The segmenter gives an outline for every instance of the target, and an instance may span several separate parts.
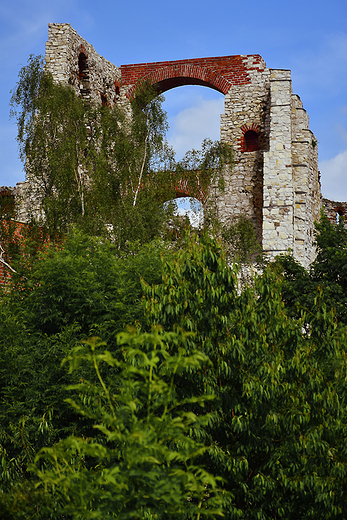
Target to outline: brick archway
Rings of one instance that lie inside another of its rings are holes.
[[[317,148],[312,145],[315,140],[309,126],[308,116],[299,97],[293,94],[290,70],[268,68],[259,54],[202,58],[116,66],[104,58],[68,24],[49,24],[49,39],[46,45],[46,67],[53,75],[55,81],[71,85],[77,95],[85,96],[91,103],[118,104],[130,112],[129,104],[134,97],[135,89],[147,79],[160,93],[182,85],[202,85],[217,90],[225,96],[225,111],[221,114],[220,137],[222,142],[230,143],[234,147],[235,158],[232,170],[225,170],[225,193],[215,193],[219,216],[224,219],[244,214],[252,219],[259,242],[270,258],[291,248],[296,259],[306,266],[315,258],[313,239],[314,220],[319,219],[321,200]],[[186,195],[186,186],[177,186],[176,193]],[[82,81],[88,79],[88,84],[84,85]]]
[[[131,100],[137,86],[146,81],[153,85],[159,92],[163,92],[179,86],[188,85],[200,85],[209,87],[216,90],[225,95],[232,86],[239,85],[238,86],[250,84],[251,80],[250,71],[255,70],[262,72],[266,66],[260,55],[237,55],[214,58],[202,58],[172,61],[124,65],[120,66],[122,81],[122,86],[126,91],[126,96]]]
[[[175,187],[175,198],[194,198],[198,200],[202,205],[205,203],[207,195],[206,190],[204,189],[199,181],[199,174],[197,174],[197,188],[194,190],[191,189],[187,180],[182,178]]]

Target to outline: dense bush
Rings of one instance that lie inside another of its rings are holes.
[[[205,236],[187,238],[186,246],[178,251],[155,244],[122,252],[102,241],[78,234],[69,238],[63,248],[45,251],[23,278],[14,279],[14,288],[1,297],[0,333],[2,508],[9,519],[35,515],[39,518],[182,518],[214,516],[222,510],[226,518],[269,519],[343,518],[346,514],[346,464],[347,406],[345,394],[346,360],[346,327],[334,312],[331,295],[321,283],[299,310],[287,294],[293,294],[301,277],[288,274],[288,259],[283,276],[272,264],[240,293],[237,287],[237,271],[229,266],[220,243]],[[319,254],[324,258],[326,224],[318,234]],[[331,251],[330,261],[345,254],[338,242],[339,256]],[[134,327],[126,335],[118,334],[128,326]],[[336,278],[337,285],[345,283],[344,278]],[[73,370],[66,371],[65,358]],[[80,342],[97,335],[100,339]],[[337,290],[337,304],[343,302]]]

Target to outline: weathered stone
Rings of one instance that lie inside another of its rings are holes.
[[[95,49],[68,24],[49,24],[49,38],[46,44],[46,66],[56,81],[71,85],[77,94],[89,99],[94,103],[119,104],[128,111],[137,87],[144,81],[149,81],[160,93],[183,84],[204,85],[225,94],[224,112],[221,116],[221,140],[230,143],[234,150],[234,164],[231,170],[225,171],[226,190],[222,193],[212,186],[210,191],[217,200],[219,216],[225,220],[242,214],[252,220],[259,241],[265,253],[271,258],[291,249],[296,259],[307,267],[314,258],[314,221],[319,219],[321,207],[321,194],[319,178],[317,140],[309,128],[309,118],[298,95],[292,94],[291,73],[287,70],[268,69],[260,55],[241,55],[128,65],[117,67],[96,53]],[[25,220],[29,214],[40,210],[30,198],[30,192],[26,183],[19,183],[13,192],[20,201],[18,219]],[[336,203],[322,199],[328,217],[334,220],[347,212],[347,203]]]

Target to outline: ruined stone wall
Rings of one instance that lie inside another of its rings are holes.
[[[97,54],[94,48],[67,24],[49,24],[49,37],[46,47],[46,66],[56,80],[72,86],[75,92],[94,103],[120,104],[130,112],[131,100],[137,87],[144,81],[148,81],[160,92],[182,85],[203,85],[217,90],[225,95],[225,110],[221,117],[221,140],[230,143],[234,150],[235,162],[232,169],[225,172],[226,190],[222,193],[212,186],[209,196],[217,200],[219,218],[226,220],[243,215],[251,219],[264,252],[271,258],[291,250],[297,260],[307,267],[314,258],[314,221],[320,219],[321,199],[319,178],[317,140],[309,128],[309,119],[299,97],[293,94],[290,71],[269,69],[259,55],[244,55],[182,60],[176,61],[116,66]],[[23,201],[18,218],[23,221],[33,209],[37,210],[25,183],[17,188],[17,197]],[[324,200],[325,209],[331,219],[336,221],[336,214],[346,214],[346,203],[335,203]]]
[[[314,135],[309,128],[309,118],[307,113],[304,108],[299,96],[292,95],[292,161],[294,188],[294,255],[303,265],[307,266],[315,259],[315,251],[313,243],[314,239],[314,222],[319,220],[321,208],[321,193],[318,168],[318,152],[317,141]]]
[[[220,194],[219,201],[220,210],[219,215],[222,220],[242,215],[252,219],[258,240],[262,244],[263,230],[263,154],[269,147],[269,73],[263,61],[263,70],[255,70],[251,72],[251,83],[244,85],[233,85],[225,96],[225,110],[221,117],[221,140],[232,145],[234,152],[234,164],[231,171],[227,172],[225,193]],[[258,141],[247,147],[246,137],[250,132]]]
[[[318,158],[316,140],[309,128],[308,117],[298,96],[293,95],[290,71],[267,69],[265,66],[263,71],[253,71],[251,84],[231,88],[225,97],[225,112],[221,117],[221,139],[232,143],[235,153],[235,163],[228,179],[225,196],[221,196],[220,205],[226,215],[242,214],[253,219],[258,239],[270,259],[291,249],[295,257],[306,267],[314,258],[313,236],[314,221],[320,218],[321,198],[318,174]],[[250,132],[256,135],[258,142],[255,151],[247,148],[247,136]]]
[[[84,39],[68,24],[50,23],[48,27],[48,40],[46,44],[45,65],[47,70],[52,74],[55,81],[71,86],[76,94],[95,104],[113,105],[121,102],[120,91],[121,74],[119,68],[114,65],[96,52],[93,46]],[[17,222],[26,222],[33,217],[41,222],[43,217],[39,202],[40,194],[40,187],[36,184],[32,185],[28,179],[17,184],[13,191],[17,204]],[[125,104],[130,105],[127,99]]]
[[[45,58],[47,70],[52,73],[55,81],[70,85],[75,91],[79,95],[96,103],[108,104],[113,105],[117,100],[120,94],[120,88],[121,74],[118,68],[96,52],[93,46],[88,43],[85,39],[81,38],[75,30],[68,24],[50,23],[48,27],[48,40],[46,43],[46,51]]]
[[[323,209],[325,214],[332,223],[338,223],[341,217],[343,217],[345,221],[344,227],[347,229],[347,202],[330,201],[330,200],[323,198],[322,201]]]
[[[1,205],[1,198],[3,194],[10,194],[15,201],[15,216],[17,222],[24,223],[29,222],[32,218],[38,221],[42,221],[43,215],[41,206],[37,194],[37,190],[33,190],[30,183],[28,180],[17,183],[15,187],[0,187],[0,207]]]
[[[263,250],[271,257],[285,252],[289,249],[293,250],[294,237],[293,232],[293,183],[291,153],[291,97],[292,93],[290,71],[282,70],[270,70],[269,95],[270,126],[269,131],[269,150],[264,152],[263,185]]]
[[[270,117],[269,150],[264,153],[263,222],[263,250],[268,253],[270,257],[284,253],[290,249],[293,253],[295,258],[307,267],[314,259],[315,253],[313,242],[314,221],[320,218],[321,198],[318,169],[318,155],[316,138],[309,129],[309,122],[307,114],[302,105],[300,98],[292,93],[291,77],[290,71],[282,70],[270,70]]]

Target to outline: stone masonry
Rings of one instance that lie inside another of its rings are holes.
[[[46,65],[56,81],[71,85],[75,92],[92,102],[112,106],[116,103],[129,110],[137,88],[145,81],[151,83],[159,93],[183,85],[202,85],[219,91],[225,95],[225,108],[221,118],[221,140],[231,144],[234,151],[234,166],[225,173],[225,190],[222,194],[211,185],[209,196],[217,199],[218,212],[221,219],[232,219],[242,214],[252,220],[259,241],[265,253],[271,258],[291,250],[297,260],[307,267],[315,256],[313,241],[314,221],[319,219],[322,202],[319,178],[317,140],[309,128],[309,119],[299,97],[293,94],[290,71],[269,69],[259,55],[244,55],[194,59],[116,66],[97,54],[94,48],[69,25],[52,23],[49,27],[49,37],[46,46]],[[347,212],[346,204],[323,200],[330,218],[335,219]],[[21,220],[25,220],[26,209],[22,206]],[[15,189],[23,194],[25,183]]]
[[[81,95],[86,98],[90,98],[92,102],[111,103],[116,101],[116,87],[120,85],[121,77],[120,69],[98,54],[92,46],[87,41],[80,37],[74,29],[68,24],[57,24],[53,23],[49,25],[45,57],[47,70],[52,73],[55,80],[62,83],[68,84],[75,90],[76,94]]]

